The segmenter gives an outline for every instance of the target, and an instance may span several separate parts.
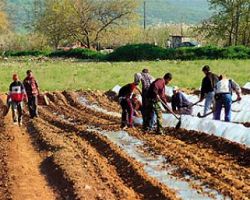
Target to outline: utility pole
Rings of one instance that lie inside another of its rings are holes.
[[[146,1],[144,0],[144,30],[146,30]]]

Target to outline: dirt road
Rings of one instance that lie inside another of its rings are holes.
[[[7,197],[13,199],[43,199],[50,200],[54,199],[58,196],[51,186],[47,183],[45,175],[41,173],[41,164],[43,160],[43,156],[36,150],[32,143],[32,140],[27,132],[25,127],[20,127],[12,123],[11,112],[1,122],[1,134],[8,138],[8,140],[3,140],[3,145],[5,148],[6,155],[5,160],[6,165],[3,166],[5,172],[5,179],[3,179],[7,181],[4,186],[7,186]]]

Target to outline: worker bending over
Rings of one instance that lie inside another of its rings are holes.
[[[121,128],[125,128],[127,125],[127,127],[132,128],[133,126],[133,120],[134,110],[131,99],[133,94],[134,90],[138,90],[141,94],[141,91],[137,88],[138,84],[136,83],[131,83],[122,87],[119,92],[118,96],[120,105],[121,105],[122,111],[122,115]]]
[[[183,94],[177,86],[176,85],[173,89],[172,104],[172,109],[176,114],[185,115],[192,115],[193,110],[191,106],[193,104],[189,101],[188,101],[184,94]]]

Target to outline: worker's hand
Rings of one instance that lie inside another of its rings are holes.
[[[159,95],[156,96],[157,101],[161,101],[161,99]]]
[[[242,99],[240,95],[237,96],[237,101],[241,101],[241,99]]]
[[[29,101],[27,100],[29,99],[25,98],[22,100],[26,103]]]
[[[180,114],[180,111],[178,110],[172,111],[176,114]]]

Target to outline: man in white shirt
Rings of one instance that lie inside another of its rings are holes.
[[[223,106],[225,107],[225,120],[226,122],[230,122],[231,120],[231,113],[232,95],[233,91],[235,91],[237,95],[237,101],[240,101],[241,99],[241,89],[239,85],[235,82],[233,80],[229,79],[222,75],[219,78],[220,81],[215,85],[215,108],[214,119],[216,120],[220,120],[221,111]]]

